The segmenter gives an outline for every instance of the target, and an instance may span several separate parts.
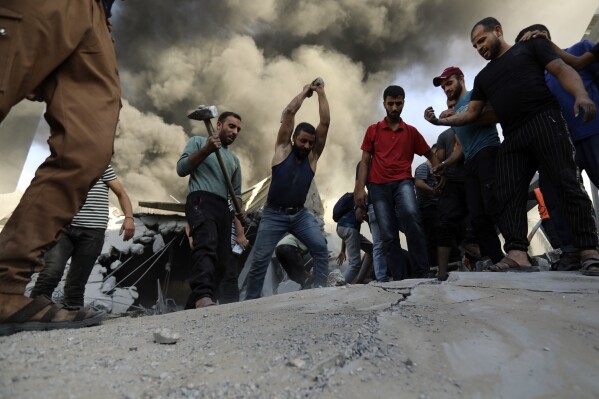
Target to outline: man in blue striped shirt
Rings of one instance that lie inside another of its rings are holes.
[[[68,307],[78,308],[84,306],[84,298],[85,286],[103,246],[109,213],[109,188],[117,196],[121,209],[126,216],[120,230],[124,241],[131,239],[135,233],[135,229],[130,198],[117,178],[110,164],[101,177],[91,189],[81,210],[76,214],[71,223],[64,228],[58,242],[44,255],[45,267],[40,273],[30,296],[33,298],[42,295],[50,298],[62,277],[69,257],[71,261],[66,278],[63,303]]]

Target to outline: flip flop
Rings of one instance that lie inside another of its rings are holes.
[[[40,296],[35,298],[30,302],[4,320],[0,322],[0,336],[4,336],[23,331],[30,331],[79,328],[100,324],[106,316],[106,312],[85,308],[81,308],[74,310],[67,310],[72,316],[70,320],[52,321],[56,315],[63,307],[54,303],[45,296]],[[47,310],[39,320],[30,320],[33,317],[47,307]]]
[[[581,274],[588,276],[599,276],[599,255],[592,255],[587,257],[583,260],[580,261],[582,266],[580,269]],[[594,269],[595,270],[591,270],[591,268]]]
[[[521,273],[538,272],[540,271],[539,267],[535,266],[521,265],[512,259],[506,256],[501,260],[495,264],[491,265],[483,271],[490,272],[517,272]]]

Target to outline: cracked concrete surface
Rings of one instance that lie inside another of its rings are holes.
[[[417,280],[301,291],[240,303],[155,316],[113,318],[96,328],[22,333],[0,339],[0,397],[93,398],[376,398],[402,397],[409,398],[502,398],[599,397],[599,381],[596,377],[599,364],[599,279],[566,272],[525,273],[452,273],[449,281]],[[153,331],[166,326],[182,336],[176,345],[160,345],[153,342]]]

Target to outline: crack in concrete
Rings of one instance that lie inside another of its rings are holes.
[[[568,294],[594,294],[599,293],[599,291],[570,291],[550,290],[546,290],[526,288],[522,288],[520,287],[516,288],[502,287],[480,286],[465,285],[455,284],[457,286],[465,288],[491,289],[506,291],[519,291],[532,292],[545,293]]]

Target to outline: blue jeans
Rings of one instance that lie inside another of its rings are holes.
[[[316,218],[305,208],[295,214],[289,215],[277,210],[268,207],[264,208],[253,250],[253,260],[248,273],[246,300],[261,297],[264,280],[273,252],[277,244],[283,237],[288,232],[294,235],[308,247],[313,259],[314,287],[323,287],[327,285],[328,269],[328,254],[327,243]]]
[[[384,252],[383,251],[383,246],[380,229],[376,217],[373,205],[369,203],[368,208],[369,225],[373,242],[373,261],[376,280],[380,282],[386,282],[390,280],[387,274],[387,264]]]
[[[359,230],[355,228],[338,225],[336,231],[339,237],[345,241],[348,263],[348,267],[345,272],[344,277],[346,283],[351,284],[355,280],[358,275],[362,265],[361,254],[361,249],[366,253],[372,253],[373,247],[371,242],[362,235],[361,235]]]
[[[383,245],[383,251],[387,256],[388,266],[393,267],[399,267],[400,273],[398,278],[402,279],[410,277],[425,278],[429,272],[426,239],[421,221],[414,189],[414,181],[409,179],[382,184],[369,183],[370,194],[381,233]],[[398,236],[399,228],[405,233],[408,245],[410,259],[413,269],[410,273],[401,256],[401,248],[394,244]]]
[[[599,187],[599,134],[594,135],[581,140],[574,143],[576,151],[575,156],[575,160],[581,171],[584,170],[587,174],[591,182],[597,187]]]
[[[97,259],[101,252],[105,236],[105,229],[88,228],[73,226],[67,226],[55,245],[44,255],[45,266],[38,276],[36,283],[31,293],[31,297],[43,295],[50,297],[62,278],[68,259],[71,258],[71,263],[66,278],[63,303],[68,306],[84,306],[84,300],[85,286]]]

